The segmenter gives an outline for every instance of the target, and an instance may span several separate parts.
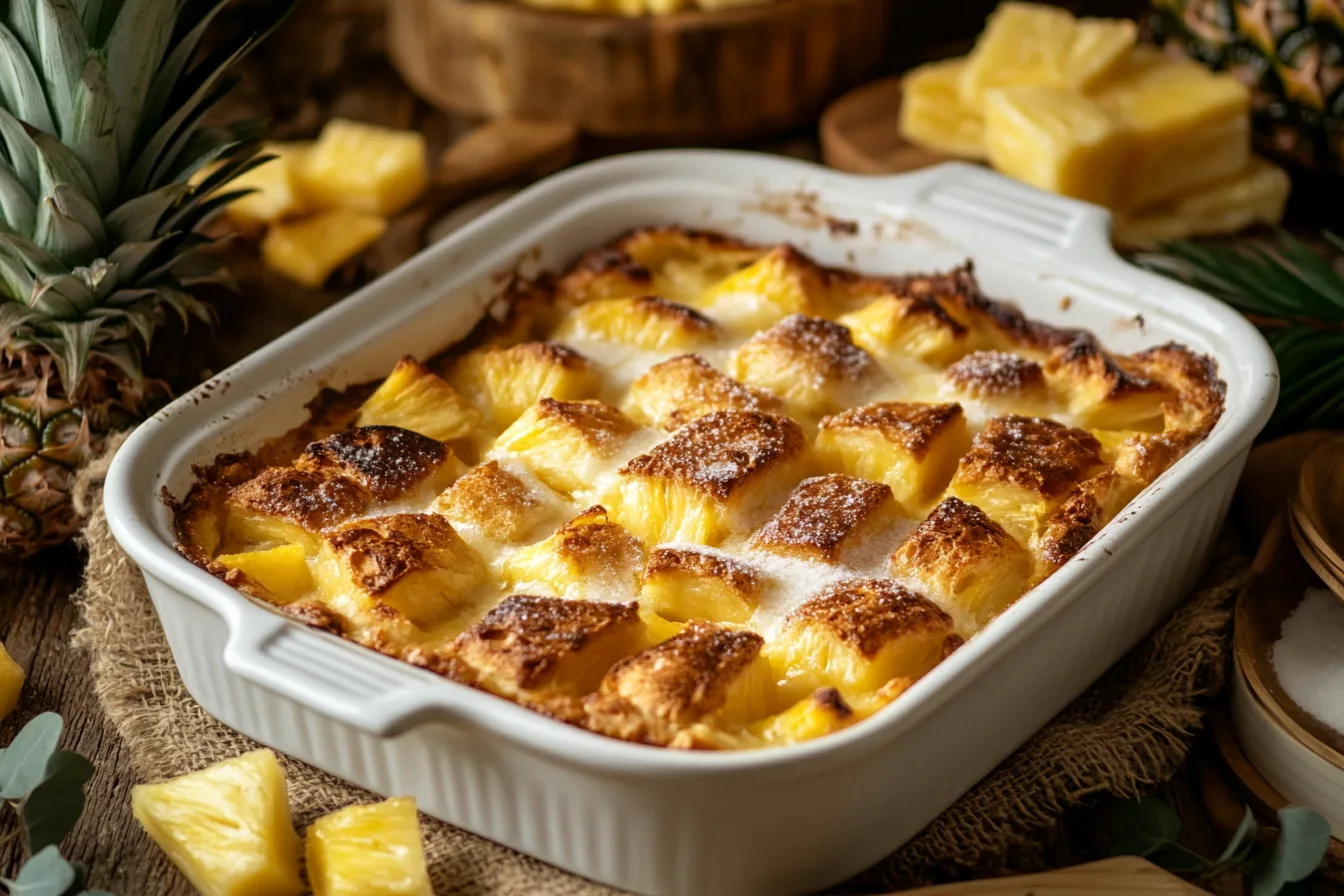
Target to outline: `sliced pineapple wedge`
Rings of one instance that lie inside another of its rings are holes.
[[[347,209],[336,209],[291,222],[278,223],[269,229],[261,245],[262,257],[267,267],[304,286],[319,288],[328,280],[334,271],[378,240],[387,229],[387,220],[381,216]]]
[[[958,58],[929,63],[906,73],[902,80],[902,92],[898,128],[907,140],[939,153],[974,160],[985,159],[983,119],[979,111],[968,106],[962,100],[959,86],[967,64],[965,59]]]
[[[274,752],[264,748],[161,783],[133,787],[131,800],[133,815],[178,868],[204,896],[296,896],[304,890],[299,875],[299,842],[290,816],[284,773]]]
[[[308,874],[315,896],[433,896],[422,840],[415,801],[411,798],[392,798],[378,804],[351,806],[320,818],[308,828],[306,848]]]
[[[331,119],[297,171],[304,196],[316,207],[330,209],[342,208],[382,216],[392,215],[414,201],[427,188],[429,181],[428,153],[424,136],[418,132],[395,130],[343,119]]]
[[[3,644],[0,644],[0,721],[12,713],[17,706],[25,679],[25,674],[22,668],[11,656]]]

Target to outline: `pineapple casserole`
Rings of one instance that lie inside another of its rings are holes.
[[[971,264],[933,275],[871,276],[823,267],[790,246],[753,246],[725,236],[672,227],[636,231],[584,256],[564,274],[516,286],[506,315],[485,320],[465,342],[431,359],[401,359],[383,381],[321,395],[304,425],[250,454],[221,456],[175,506],[181,548],[196,564],[299,621],[593,732],[646,745],[728,750],[790,744],[838,731],[879,711],[1077,553],[1138,493],[1208,433],[1222,413],[1224,386],[1210,360],[1172,343],[1129,355],[1110,354],[1086,331],[1052,328],[982,294]]]

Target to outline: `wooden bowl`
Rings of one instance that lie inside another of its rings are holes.
[[[851,91],[831,104],[822,116],[820,127],[823,160],[831,167],[857,174],[884,174],[904,172],[951,160],[955,157],[938,153],[910,142],[901,135],[898,125],[903,89],[901,76],[880,79]]]
[[[389,55],[409,85],[430,102],[449,111],[471,115],[567,121],[602,137],[653,138],[663,142],[725,142],[793,129],[813,120],[831,97],[869,75],[882,58],[888,0],[778,0],[741,8],[632,18],[539,9],[508,0],[397,0],[388,4]]]

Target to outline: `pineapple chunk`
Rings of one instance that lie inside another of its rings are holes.
[[[700,356],[688,354],[675,357],[652,366],[632,384],[624,405],[626,413],[642,424],[673,430],[711,412],[725,410],[756,411],[773,411],[781,408],[781,402],[772,393],[740,383],[714,368]]]
[[[829,563],[839,562],[843,556],[850,555],[876,535],[889,529],[897,517],[899,509],[887,485],[848,475],[831,474],[804,479],[790,494],[783,506],[751,539],[751,547],[776,554]]]
[[[958,404],[913,404],[894,402],[878,402],[822,419],[816,439],[816,454],[822,467],[869,480],[884,482],[890,489],[896,501],[909,512],[916,512],[936,497],[951,479],[959,458],[969,446],[970,438],[964,414]]]
[[[979,508],[1021,543],[1030,543],[1044,518],[1062,501],[1074,484],[1097,471],[1103,464],[1100,444],[1090,433],[1046,419],[1011,415],[992,418],[972,442],[971,448],[961,459],[948,490],[950,494]]]
[[[299,874],[299,843],[290,814],[284,773],[274,752],[262,748],[161,783],[133,787],[131,796],[132,814],[176,866],[204,896],[296,896],[304,890]]]
[[[1128,143],[1123,129],[1117,126],[1097,103],[1069,88],[1043,85],[1026,85],[992,90],[985,98],[985,139],[989,160],[997,170],[1045,190],[1109,206],[1116,205],[1127,162]]]
[[[269,229],[261,245],[262,259],[270,269],[304,286],[315,288],[323,286],[335,270],[377,241],[387,229],[387,220],[380,216],[347,209],[336,209],[292,222],[279,222]]]
[[[505,599],[454,641],[453,649],[458,659],[469,667],[473,683],[493,693],[507,697],[545,692],[578,697],[596,690],[603,677],[616,661],[641,648],[645,635],[645,625],[635,603],[595,602],[516,594]]]
[[[548,342],[529,342],[506,348],[472,352],[460,359],[451,376],[454,385],[481,406],[487,408],[495,425],[502,428],[512,423],[530,407],[545,397],[566,400],[591,397],[601,387],[597,368],[583,355],[561,344]]]
[[[630,459],[607,490],[603,501],[614,518],[650,544],[684,541],[713,546],[724,538],[744,514],[759,507],[786,484],[795,481],[805,461],[806,441],[799,425],[788,418],[755,412],[720,411],[695,419],[649,452]]]
[[[847,326],[822,318],[793,313],[768,329],[753,336],[730,358],[727,373],[745,384],[766,390],[782,398],[789,409],[800,414],[822,414],[843,406],[852,392],[872,383],[882,372],[869,354],[854,344]]]
[[[433,514],[394,514],[348,522],[325,534],[315,571],[318,584],[331,607],[347,617],[400,615],[423,632],[453,619],[464,609],[469,592],[486,578],[485,564],[444,518]]]
[[[960,84],[961,98],[970,109],[981,109],[988,93],[994,89],[1021,85],[1058,87],[1076,91],[1086,89],[1100,82],[1121,65],[1137,39],[1137,27],[1133,22],[1117,19],[1076,19],[1064,10],[1036,3],[1005,2],[996,9],[968,58]]]
[[[605,509],[599,505],[587,509],[565,524],[544,541],[516,551],[500,562],[500,573],[510,585],[523,589],[537,586],[572,599],[597,600],[627,600],[636,595],[644,562],[643,543],[624,528],[610,521]]]
[[[362,513],[373,499],[370,493],[358,483],[348,478],[323,471],[303,471],[290,468],[272,467],[227,492],[224,503],[226,512],[223,543],[232,552],[296,543],[308,549],[316,548],[318,532]]]
[[[308,827],[306,849],[308,873],[314,896],[433,896],[421,835],[415,801],[408,797],[389,799],[378,804],[350,806],[322,817]]]
[[[712,286],[693,301],[694,305],[731,329],[746,333],[766,328],[793,313],[818,314],[826,309],[827,286],[824,271],[799,251],[786,244],[774,249],[754,263],[734,273]]]
[[[1214,74],[1195,62],[1171,60],[1154,48],[1140,47],[1132,51],[1124,67],[1093,95],[1099,107],[1125,131],[1125,174],[1117,194],[1117,207],[1124,210],[1149,207],[1201,185],[1231,177],[1246,169],[1250,161],[1250,91],[1231,74]]]
[[[949,59],[923,65],[906,73],[903,78],[898,127],[902,136],[912,142],[939,153],[974,160],[985,159],[984,122],[979,111],[968,106],[962,100],[959,86],[967,64],[965,59]]]
[[[641,597],[643,604],[669,620],[704,620],[735,623],[747,623],[756,607],[764,582],[755,570],[730,556],[705,549],[689,549],[661,547],[651,553],[645,568]]]
[[[25,674],[22,668],[12,657],[4,646],[0,643],[0,719],[7,717],[17,706],[25,679]]]
[[[250,580],[265,590],[277,603],[288,604],[306,595],[313,587],[313,582],[306,559],[305,548],[299,544],[284,544],[265,550],[219,555],[216,559],[218,563],[232,570],[237,570]]]
[[[787,616],[781,636],[772,647],[773,660],[787,678],[805,680],[809,686],[832,686],[844,693],[869,694],[896,678],[918,679],[960,643],[950,616],[929,600],[888,579],[848,579],[827,588]]]
[[[424,136],[416,132],[395,130],[338,118],[328,121],[298,172],[305,197],[316,207],[327,209],[345,209],[377,216],[390,216],[417,199],[429,184],[428,155]]]
[[[1256,224],[1277,225],[1282,219],[1291,186],[1287,171],[1263,159],[1253,156],[1248,166],[1234,175],[1181,193],[1158,205],[1115,217],[1112,236],[1115,242],[1126,247],[1149,248],[1164,240],[1235,233]]]
[[[939,599],[959,616],[959,629],[969,632],[977,631],[1001,612],[1025,590],[1033,567],[1031,555],[1002,528],[979,509],[954,497],[942,501],[891,557],[891,575],[910,579]]]
[[[409,356],[400,360],[385,380],[360,408],[355,425],[362,426],[379,424],[397,426],[440,441],[450,441],[468,436],[481,424],[483,417],[480,411],[445,381],[424,365]]]
[[[943,365],[954,361],[968,350],[970,339],[966,328],[943,312],[936,303],[899,295],[883,295],[857,310],[839,317],[837,322],[848,328],[855,343],[889,366],[902,367],[907,356],[932,365]]]
[[[1105,354],[1092,339],[1081,339],[1055,350],[1045,365],[1044,373],[1056,392],[1067,397],[1069,410],[1084,427],[1111,430],[1143,430],[1161,432],[1165,426],[1164,406],[1173,396],[1172,390],[1163,383],[1143,375],[1132,362]]]
[[[566,495],[590,486],[639,426],[618,410],[599,401],[560,401],[543,397],[498,437],[491,451],[496,455],[512,454],[531,469],[542,482]]]
[[[474,466],[434,501],[431,510],[448,518],[468,541],[476,539],[498,543],[523,544],[543,523],[556,518],[561,503],[558,496],[520,469],[515,472],[504,468],[498,461],[493,460]]]
[[[691,308],[654,296],[644,296],[635,298],[599,299],[583,305],[568,315],[553,337],[559,341],[572,341],[578,337],[618,343],[653,352],[689,350],[713,344],[718,334],[718,327],[713,321]]]
[[[759,259],[768,250],[718,234],[698,232],[677,227],[639,229],[618,242],[618,249],[636,263],[652,273],[653,292],[675,302],[691,305],[710,287]]]
[[[306,211],[306,206],[300,191],[296,171],[302,163],[308,148],[308,144],[285,144],[273,143],[264,145],[261,152],[275,157],[243,174],[227,185],[226,190],[249,189],[256,191],[229,204],[226,210],[228,217],[243,229],[258,231],[275,222],[299,215]]]
[[[764,744],[788,744],[806,741],[843,729],[856,720],[855,712],[834,687],[819,688],[806,698],[798,701],[785,710],[751,726],[751,732],[762,740]]]

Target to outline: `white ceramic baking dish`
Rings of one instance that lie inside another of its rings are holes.
[[[414,795],[425,812],[579,874],[641,893],[698,896],[804,893],[841,880],[892,852],[1022,743],[1152,628],[1191,586],[1220,526],[1251,441],[1268,416],[1277,392],[1276,366],[1264,341],[1244,319],[1210,298],[1123,263],[1110,249],[1105,211],[1036,191],[978,167],[956,164],[885,178],[849,176],[797,161],[744,153],[679,151],[622,156],[566,171],[521,193],[407,264],[226,371],[144,423],[121,449],[107,479],[105,505],[113,533],[142,570],[187,688],[208,712],[242,733],[379,793]],[[1149,488],[1078,555],[879,715],[839,734],[784,749],[734,753],[676,752],[602,738],[309,629],[243,596],[178,555],[161,491],[186,492],[193,463],[208,464],[219,452],[252,448],[298,423],[319,385],[341,386],[382,376],[404,352],[425,356],[460,339],[499,294],[509,271],[559,269],[581,252],[634,227],[662,223],[719,228],[758,242],[790,241],[827,263],[886,273],[946,268],[971,257],[989,295],[1014,299],[1034,318],[1092,329],[1110,346],[1123,352],[1174,339],[1214,357],[1227,384],[1227,411],[1211,435]]]

